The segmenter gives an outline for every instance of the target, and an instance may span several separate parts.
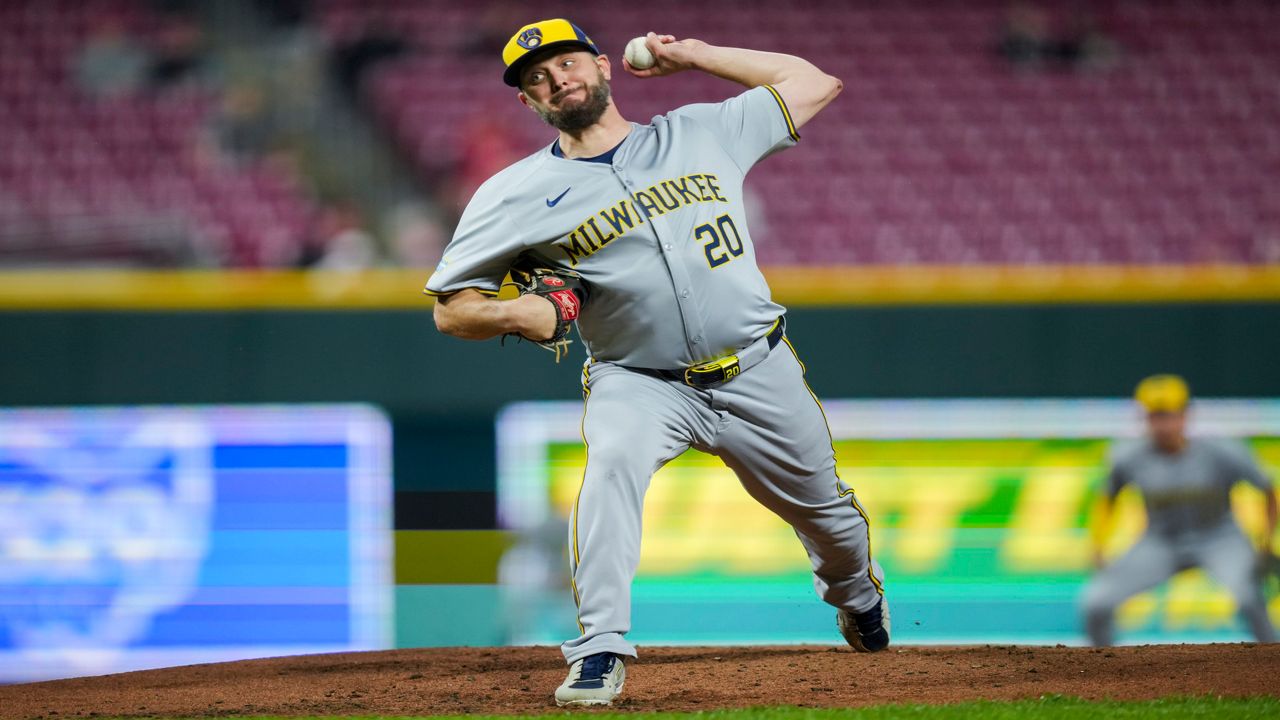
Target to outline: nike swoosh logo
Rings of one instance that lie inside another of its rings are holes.
[[[563,192],[553,200],[551,199],[547,199],[546,202],[547,207],[555,207],[565,196],[571,190],[571,186]]]

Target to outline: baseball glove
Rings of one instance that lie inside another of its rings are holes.
[[[557,364],[566,353],[572,341],[568,337],[572,324],[576,321],[587,298],[587,289],[580,275],[572,271],[539,265],[536,259],[525,256],[517,260],[510,270],[511,284],[515,286],[521,295],[536,294],[550,301],[556,313],[556,326],[552,336],[544,340],[538,340],[514,333],[520,339],[526,340],[554,353]]]

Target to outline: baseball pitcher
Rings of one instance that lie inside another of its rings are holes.
[[[1190,397],[1186,383],[1175,375],[1155,375],[1140,382],[1135,397],[1147,414],[1148,437],[1138,443],[1120,445],[1115,449],[1094,525],[1095,561],[1100,570],[1086,588],[1083,601],[1086,630],[1095,647],[1113,644],[1113,612],[1124,601],[1165,581],[1184,569],[1199,567],[1230,591],[1253,635],[1261,642],[1277,641],[1263,597],[1261,563],[1271,557],[1270,543],[1277,526],[1277,503],[1271,482],[1240,443],[1186,436],[1186,412]],[[1120,491],[1131,484],[1141,492],[1146,511],[1148,527],[1135,545],[1114,562],[1103,567],[1102,550],[1108,532],[1112,503]],[[1233,519],[1229,493],[1237,481],[1249,482],[1266,495],[1266,521],[1260,548],[1256,550]]]
[[[643,125],[623,118],[610,92],[613,65],[582,30],[563,18],[527,24],[512,37],[503,52],[505,84],[518,89],[517,99],[558,131],[556,141],[493,176],[476,192],[425,291],[437,297],[435,324],[444,333],[476,340],[515,334],[554,350],[559,358],[574,323],[589,353],[583,369],[586,468],[569,527],[572,588],[581,635],[561,646],[570,672],[554,695],[558,705],[607,705],[622,691],[626,661],[637,654],[625,637],[631,627],[630,588],[639,559],[643,498],[654,471],[692,447],[722,458],[750,495],[791,524],[811,559],[817,594],[837,610],[837,627],[851,646],[860,651],[879,651],[889,645],[889,617],[880,567],[871,559],[868,521],[853,491],[839,480],[828,426],[785,331],[784,308],[773,301],[757,263],[743,200],[743,177],[760,159],[796,144],[800,129],[839,93],[842,83],[800,58],[648,33],[644,70],[623,61],[626,72],[648,80],[694,69],[748,88],[725,101],[680,107]],[[494,299],[508,271],[522,292],[513,300]]]

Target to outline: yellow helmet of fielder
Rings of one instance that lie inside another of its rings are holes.
[[[1190,401],[1189,389],[1185,381],[1177,375],[1161,374],[1148,377],[1139,383],[1135,392],[1135,398],[1145,409],[1148,413],[1171,412],[1182,412]]]
[[[520,73],[524,65],[534,53],[550,48],[571,45],[577,45],[596,55],[600,55],[600,51],[593,41],[578,27],[566,19],[558,18],[535,22],[521,28],[510,38],[503,51],[503,60],[506,67],[503,77],[505,84],[512,87],[520,87]]]

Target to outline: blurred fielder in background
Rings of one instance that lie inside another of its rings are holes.
[[[1270,544],[1277,524],[1277,503],[1271,482],[1240,442],[1186,437],[1186,421],[1190,392],[1181,377],[1160,374],[1142,380],[1134,395],[1147,414],[1148,437],[1136,442],[1116,446],[1094,524],[1095,564],[1100,570],[1086,588],[1083,602],[1087,634],[1095,647],[1113,644],[1113,616],[1116,608],[1127,599],[1168,580],[1182,570],[1199,567],[1231,592],[1253,635],[1261,642],[1276,642],[1276,632],[1270,623],[1262,591],[1262,566],[1271,559]],[[1148,527],[1135,545],[1110,565],[1104,565],[1102,550],[1110,528],[1113,504],[1120,491],[1129,484],[1137,488],[1143,497]],[[1259,488],[1266,496],[1266,520],[1260,551],[1256,551],[1232,517],[1229,491],[1241,479]]]

